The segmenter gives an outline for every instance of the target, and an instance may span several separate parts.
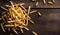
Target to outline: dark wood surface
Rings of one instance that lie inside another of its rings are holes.
[[[58,9],[58,8],[60,8],[60,3],[59,4],[60,0],[56,0],[56,3],[54,5],[43,5],[43,3],[42,0],[37,0],[39,2],[39,6],[38,7],[35,7],[35,4],[36,2],[31,2],[30,0],[12,0],[13,2],[16,2],[16,3],[22,3],[23,2],[23,3],[26,3],[25,7],[28,8],[29,5],[31,5],[32,7],[31,10],[37,10],[37,12],[41,12],[42,16],[40,17],[37,15],[37,13],[34,13],[29,16],[32,18],[32,19],[35,22],[35,24],[31,24],[30,22],[28,26],[30,30],[33,30],[38,33],[38,35],[60,35],[60,9]],[[9,35],[11,32],[13,35],[17,35],[13,31],[9,32],[7,31],[7,32],[3,32],[2,29],[0,28],[0,35]],[[19,32],[19,35],[34,35],[31,33],[31,31],[26,31],[25,29],[23,34],[22,33],[18,31]],[[0,2],[0,6],[4,6],[5,4],[10,4],[9,1],[8,2],[4,2],[4,1],[0,0],[1,2]],[[2,12],[4,12],[4,10],[0,8],[0,17]],[[49,1],[49,0],[46,0]],[[57,9],[56,8],[57,8]],[[1,22],[1,21],[0,21]]]
[[[55,0],[55,3],[52,5],[46,4],[44,5],[42,0],[38,0],[35,2],[30,1],[32,0],[11,0],[15,3],[25,3],[25,7],[28,8],[28,6],[31,6],[33,8],[60,8],[60,0]],[[1,5],[4,6],[4,4],[9,4],[8,0],[6,3],[6,0],[4,1],[5,0],[1,0],[0,5],[1,7]],[[40,2],[39,3],[37,7],[35,6],[36,2]],[[52,0],[46,0],[47,2]]]

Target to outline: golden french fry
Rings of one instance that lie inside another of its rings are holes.
[[[53,2],[49,1],[48,4],[53,5]]]
[[[32,31],[32,32],[34,35],[38,35],[36,32]]]
[[[5,11],[1,14],[5,14],[6,12]]]
[[[36,13],[40,16],[41,16],[41,13],[39,12]]]
[[[46,4],[46,0],[43,0],[43,3]]]
[[[23,11],[28,11],[25,9],[26,8],[21,5],[20,6],[25,10]]]
[[[8,21],[8,23],[14,22],[16,21]]]
[[[30,30],[26,27],[23,27],[28,31]]]
[[[53,3],[55,3],[55,0],[52,0]]]
[[[12,1],[10,1],[11,4],[14,9],[14,5]]]
[[[10,31],[10,28],[8,28],[8,31]]]
[[[37,1],[36,3],[36,7],[37,7],[39,3]]]
[[[24,28],[24,26],[19,26],[20,28]]]
[[[23,33],[23,29],[21,29],[22,34]]]
[[[12,29],[17,35],[18,33],[13,27]]]
[[[30,22],[34,24],[34,20],[33,22],[30,18],[29,20]]]
[[[12,7],[9,5],[4,5],[7,7]]]
[[[5,30],[2,23],[1,22],[1,27],[4,32],[5,32]]]
[[[26,22],[27,20],[26,25],[27,27],[28,23],[28,17],[30,10],[31,6],[29,6],[28,11],[27,15],[28,13],[27,17]]]
[[[32,0],[34,2],[38,0]]]
[[[5,24],[6,22],[4,18],[4,16],[2,16],[2,18],[4,22]]]
[[[34,10],[29,13],[31,14],[37,12],[37,10]]]
[[[14,27],[14,25],[3,25],[6,27]]]
[[[7,11],[9,11],[7,9],[2,6],[1,7],[1,8]]]
[[[20,3],[22,4],[18,4],[21,5],[25,5],[25,3]],[[24,6],[24,8],[25,8],[25,7]]]
[[[29,6],[27,14],[29,15],[31,6]]]

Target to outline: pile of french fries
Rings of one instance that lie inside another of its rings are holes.
[[[6,13],[3,13],[2,18],[4,22],[2,23],[1,24],[2,29],[5,33],[7,29],[9,31],[12,29],[17,35],[18,33],[16,30],[20,31],[19,30],[23,33],[23,28],[27,30],[28,31],[30,30],[27,28],[28,24],[28,20],[29,21],[32,23],[34,23],[29,16],[29,14],[33,13],[35,11],[31,12],[30,11],[31,6],[29,6],[28,10],[24,8],[26,7],[22,6],[25,4],[13,4],[12,1],[10,1],[11,5],[6,5],[8,8]],[[37,35],[36,33],[35,35]]]

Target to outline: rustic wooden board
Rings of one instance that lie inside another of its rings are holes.
[[[30,30],[34,30],[35,31],[40,35],[58,35],[59,34],[60,35],[60,16],[59,18],[60,14],[60,9],[31,9],[33,10],[37,10],[37,12],[41,12],[42,16],[40,17],[36,14],[38,13],[34,13],[30,15],[30,16],[35,23],[36,24],[33,24],[29,23],[29,26],[28,26]],[[19,35],[28,35],[32,35],[31,31],[27,31],[25,29],[23,34],[21,34],[19,31]],[[3,32],[1,28],[0,30],[0,34],[2,35],[9,35],[9,34],[8,30],[7,32]],[[16,34],[12,32],[14,31],[9,32],[12,33],[14,35]],[[54,14],[54,16],[53,18],[51,14]],[[55,19],[53,19],[54,17]],[[55,18],[55,17],[56,17],[57,18]],[[1,22],[1,21],[0,20],[0,22]],[[4,33],[5,34],[3,34],[3,33]]]
[[[37,10],[37,12],[41,12],[42,16],[40,17],[36,13],[34,13],[29,16],[32,18],[32,19],[35,23],[34,25],[30,23],[28,27],[29,27],[30,30],[33,30],[36,31],[38,33],[38,35],[60,35],[60,9],[58,9],[58,8],[60,8],[60,3],[59,2],[60,2],[60,0],[56,0],[56,3],[54,5],[43,5],[43,3],[42,0],[37,0],[39,3],[38,7],[35,7],[35,4],[36,2],[31,2],[30,0],[12,0],[15,3],[16,2],[16,3],[26,3],[25,7],[28,8],[28,6],[32,6],[31,10]],[[13,31],[9,32],[7,31],[7,32],[3,32],[2,29],[0,28],[0,35],[9,35],[11,32],[13,35],[17,35]],[[26,31],[25,29],[23,34],[20,33],[20,32],[18,31],[19,32],[19,35],[34,35],[31,33],[31,31]],[[0,0],[0,6],[4,6],[5,4],[10,4],[9,2],[4,2],[2,0]],[[4,10],[0,8],[0,17],[2,12],[4,12]],[[55,14],[54,17],[51,17],[52,15],[50,17],[50,14]],[[52,19],[52,18],[57,17],[55,19]],[[46,0],[49,1],[49,0]],[[56,9],[57,8],[57,9]],[[50,20],[51,19],[51,20]],[[53,20],[54,20],[54,21]],[[0,21],[1,22],[1,21]]]
[[[15,3],[25,3],[25,7],[28,8],[28,6],[31,6],[31,8],[60,8],[60,0],[54,0],[56,1],[55,4],[51,5],[48,4],[44,5],[42,0],[37,0],[37,2],[39,2],[38,6],[37,7],[35,6],[36,2],[32,2],[31,0],[11,0]],[[4,6],[5,4],[9,4],[8,0],[6,3],[5,1],[3,2],[4,1],[0,2],[0,6]],[[52,0],[46,0],[47,2]]]

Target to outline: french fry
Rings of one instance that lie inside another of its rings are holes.
[[[14,27],[14,25],[4,25],[4,27]]]
[[[5,32],[5,30],[2,23],[1,22],[1,27],[4,32]]]
[[[1,6],[1,8],[7,11],[8,11],[5,7]]]
[[[41,13],[39,12],[36,13],[40,16],[41,16]]]
[[[4,22],[5,24],[6,22],[4,18],[4,16],[2,16],[2,18]]]
[[[46,4],[46,0],[43,0],[43,3]]]
[[[29,13],[31,14],[37,12],[37,10],[34,10]]]
[[[22,34],[23,33],[23,29],[21,29]]]
[[[32,32],[34,35],[38,35],[36,32],[32,31]]]
[[[32,0],[34,2],[37,0]]]
[[[11,4],[14,9],[14,5],[12,1],[10,1]]]
[[[34,20],[33,22],[30,18],[29,20],[30,22],[34,24]]]
[[[25,9],[26,8],[21,5],[20,6],[25,10],[23,11],[28,11]]]
[[[12,7],[9,5],[4,5],[7,7]]]
[[[10,28],[8,28],[8,31],[10,31]]]
[[[53,3],[55,3],[55,0],[52,0]]]
[[[23,27],[28,31],[30,30],[26,27]]]
[[[25,5],[25,3],[20,3],[22,4],[18,3],[18,5]],[[24,6],[24,8],[25,8],[25,7]]]
[[[5,14],[6,12],[5,11],[1,14]]]
[[[37,1],[36,3],[36,7],[37,7],[39,3]]]
[[[53,5],[53,2],[49,1],[48,4]]]
[[[27,15],[28,14],[29,16],[31,6],[29,6],[28,11]]]
[[[16,21],[8,21],[8,23],[14,22]]]
[[[13,27],[12,29],[17,35],[18,33]]]
[[[28,23],[28,16],[30,12],[30,8],[31,8],[29,5],[28,11],[27,15],[28,13],[27,17],[26,22],[27,20],[26,25],[27,27]]]
[[[20,28],[24,28],[24,26],[19,26]]]

